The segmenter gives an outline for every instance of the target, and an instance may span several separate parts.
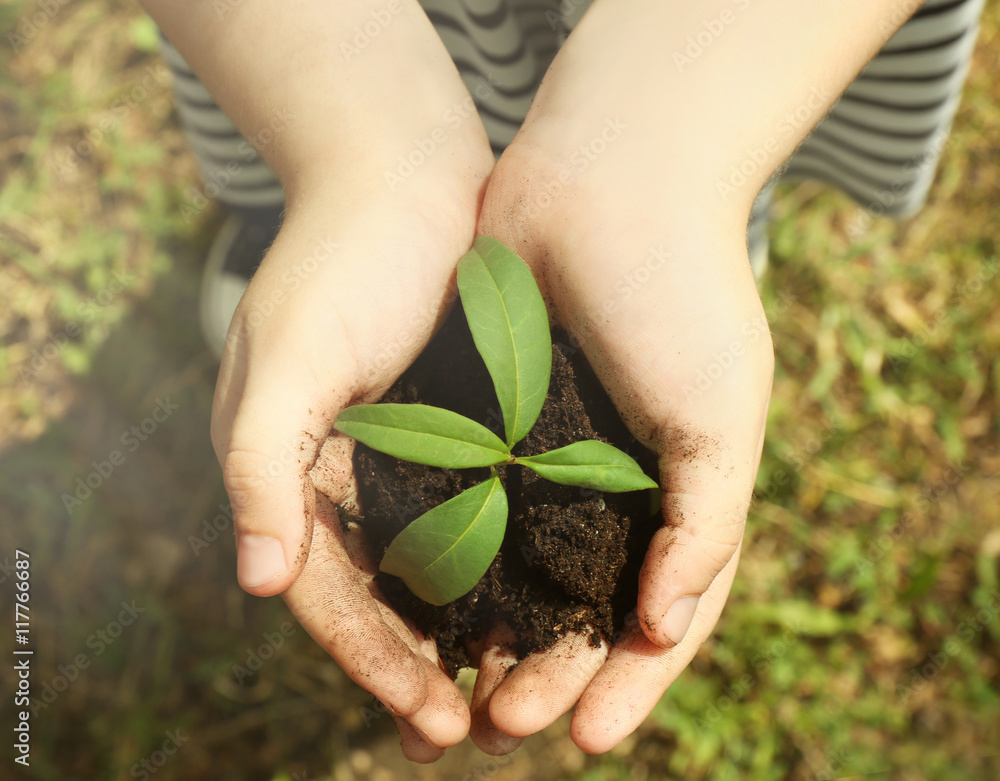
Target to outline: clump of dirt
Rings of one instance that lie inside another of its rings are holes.
[[[659,526],[659,513],[651,514],[649,492],[606,493],[553,483],[520,466],[510,466],[499,469],[509,502],[507,531],[500,552],[488,571],[471,592],[446,606],[433,606],[413,596],[400,579],[379,572],[378,584],[393,607],[436,641],[441,659],[451,675],[471,664],[465,643],[482,638],[496,623],[505,622],[514,633],[513,650],[519,657],[548,647],[569,631],[587,632],[594,647],[620,629],[637,602],[639,566],[653,534]],[[650,476],[656,477],[656,458],[630,435],[584,357],[562,331],[553,331],[553,370],[548,396],[535,427],[515,448],[515,455],[536,454],[586,439],[602,439],[629,453]],[[444,470],[402,461],[358,444],[354,457],[362,518],[341,507],[341,518],[362,524],[378,560],[394,537],[416,517],[489,476],[489,469]],[[447,408],[476,420],[502,436],[503,422],[490,377],[476,350],[461,307],[456,307],[437,336],[384,397],[385,402],[428,404]]]

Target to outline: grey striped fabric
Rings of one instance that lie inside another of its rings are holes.
[[[232,211],[280,206],[284,199],[283,188],[275,174],[237,129],[173,46],[163,37],[161,49],[172,74],[177,112],[189,144],[195,156],[205,181],[204,186],[189,193],[181,208],[186,221],[200,213],[208,202],[216,199]]]
[[[984,0],[928,0],[902,27],[858,77],[786,165],[785,177],[813,178],[840,188],[869,210],[899,218],[911,216],[923,205],[955,116],[973,50]]]
[[[872,213],[900,218],[914,214],[924,202],[956,110],[972,52],[984,0],[927,0],[864,70],[781,170],[771,179],[755,203],[748,232],[752,258],[766,242],[765,223],[772,186],[781,177],[815,179],[843,190]],[[498,156],[512,140],[525,115],[541,79],[558,48],[589,5],[587,0],[425,0],[422,4],[454,60],[471,93],[484,96],[476,102],[494,152]],[[234,211],[280,205],[284,196],[277,178],[242,137],[170,43],[164,40],[163,53],[174,75],[178,114],[206,180],[203,190],[192,194],[191,208],[195,214],[204,202],[215,198]]]

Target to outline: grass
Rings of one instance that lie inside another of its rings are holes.
[[[997,448],[1000,375],[1000,228],[1000,86],[1000,7],[988,6],[966,94],[926,209],[906,223],[872,219],[846,198],[808,184],[782,188],[772,230],[772,266],[762,290],[775,335],[777,366],[769,427],[741,568],[719,630],[636,735],[606,757],[585,757],[571,747],[564,719],[506,759],[490,759],[466,743],[430,769],[408,766],[399,759],[391,722],[298,629],[279,600],[253,600],[237,589],[225,498],[206,434],[215,366],[198,337],[195,314],[200,261],[220,216],[213,208],[186,222],[179,212],[199,178],[173,117],[168,80],[156,78],[155,32],[132,3],[90,0],[43,11],[39,4],[13,0],[0,5],[0,28],[19,31],[23,19],[43,21],[19,50],[0,49],[0,334],[0,564],[18,548],[31,551],[33,686],[55,697],[33,720],[32,779],[135,778],[173,734],[180,745],[152,778],[338,779],[795,779],[994,779],[1000,776],[1000,621],[989,599],[1000,587],[1000,455]],[[89,477],[97,486],[69,512],[63,498]],[[161,401],[176,407],[165,420],[142,427]],[[12,667],[0,667],[6,693],[14,686]],[[4,625],[13,617],[4,597]]]

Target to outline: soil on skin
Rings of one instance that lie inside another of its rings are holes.
[[[595,648],[603,637],[610,640],[636,606],[639,568],[651,537],[659,526],[659,513],[650,514],[650,492],[608,493],[555,484],[518,465],[499,469],[510,502],[507,532],[499,554],[477,586],[466,596],[439,608],[414,597],[399,578],[379,572],[378,584],[394,609],[435,640],[444,666],[454,676],[461,667],[473,666],[465,644],[479,639],[500,622],[507,623],[514,635],[512,650],[520,657],[548,647],[570,630],[588,634]],[[553,331],[553,370],[548,396],[536,426],[514,450],[516,455],[536,454],[586,439],[604,439],[632,455],[649,475],[656,475],[656,458],[630,435],[579,349],[570,345],[566,333]],[[365,529],[378,561],[393,538],[414,518],[489,476],[489,469],[442,470],[402,461],[358,444],[354,458],[363,518],[354,517]],[[492,383],[473,342],[461,308],[457,306],[442,329],[418,359],[382,399],[386,402],[423,403],[448,408],[476,420],[503,436],[503,424]],[[340,508],[343,521],[352,518],[346,508]]]

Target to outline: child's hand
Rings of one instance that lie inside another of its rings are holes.
[[[607,751],[635,729],[708,636],[719,616],[733,579],[762,444],[773,366],[770,334],[749,268],[743,222],[715,220],[719,215],[683,207],[659,196],[660,182],[634,180],[627,188],[602,175],[605,159],[594,160],[587,179],[605,185],[575,190],[563,199],[538,196],[564,169],[532,148],[514,143],[495,169],[483,208],[480,231],[511,244],[532,266],[557,321],[574,334],[632,432],[659,455],[664,524],[651,543],[641,575],[638,615],[610,648],[592,649],[583,637],[567,637],[549,651],[530,658],[504,679],[502,655],[484,655],[473,710],[472,735],[486,751],[510,745],[507,736],[525,736],[541,729],[577,704],[571,732],[578,745],[589,752]],[[607,165],[616,166],[610,146]]]
[[[473,241],[481,193],[494,159],[471,98],[443,44],[417,0],[359,0],[349,3],[303,0],[288,8],[274,2],[249,2],[223,12],[200,0],[144,0],[144,5],[248,140],[254,142],[286,187],[286,222],[238,307],[228,336],[213,407],[212,438],[234,509],[240,585],[261,597],[281,593],[304,626],[353,678],[405,719],[398,719],[404,749],[409,757],[429,762],[468,731],[468,710],[453,683],[437,668],[433,643],[420,642],[370,587],[370,564],[339,526],[329,504],[317,498],[309,473],[338,412],[349,403],[377,400],[422,350],[443,311],[455,264]],[[352,479],[348,453],[324,474],[324,488],[338,500],[349,499]],[[358,28],[379,27],[358,47]]]
[[[375,568],[343,533],[330,503],[318,498],[309,474],[337,414],[348,404],[376,401],[421,351],[445,308],[455,263],[473,240],[479,183],[457,181],[415,182],[405,192],[389,193],[379,181],[362,193],[350,187],[302,198],[291,205],[283,228],[240,303],[228,334],[213,410],[212,435],[234,510],[240,583],[248,592],[262,596],[282,593],[297,618],[353,679],[410,722],[398,719],[404,747],[409,757],[429,761],[466,735],[469,715],[461,694],[437,666],[433,643],[421,642],[379,599],[370,580]],[[353,479],[349,449],[319,465],[324,490],[338,502],[352,499]],[[485,146],[480,183],[493,160]]]
[[[895,28],[898,0],[846,0],[833,10],[785,0],[765,6],[750,3],[664,4],[649,0],[596,0],[548,72],[523,129],[492,176],[479,230],[507,242],[532,264],[558,318],[575,334],[634,433],[660,453],[665,528],[653,540],[642,575],[638,619],[607,652],[569,638],[553,651],[527,660],[505,680],[509,660],[496,642],[485,647],[472,706],[474,738],[486,751],[504,752],[578,702],[573,737],[585,751],[607,751],[637,726],[710,633],[731,585],[761,445],[773,357],[743,245],[747,210],[759,186]],[[469,716],[456,688],[433,664],[433,647],[420,641],[370,590],[370,567],[316,496],[308,474],[337,413],[350,402],[376,400],[421,351],[442,311],[454,265],[476,234],[479,197],[493,160],[479,121],[444,127],[450,109],[468,100],[454,67],[416,0],[401,0],[401,11],[363,51],[346,55],[338,45],[381,4],[375,0],[346,5],[335,13],[321,0],[298,3],[294,13],[276,13],[270,4],[248,4],[226,19],[198,0],[144,0],[153,16],[248,138],[262,138],[277,110],[290,114],[292,122],[261,150],[287,186],[287,222],[237,310],[217,386],[211,433],[234,507],[241,584],[253,594],[284,594],[299,619],[352,677],[400,715],[404,752],[426,762],[463,737]],[[670,56],[706,19],[733,4],[742,14],[702,57],[682,72]],[[720,200],[718,184],[749,157],[758,167]],[[385,172],[414,149],[424,162],[390,186]],[[349,499],[351,475],[346,451],[327,480]],[[781,132],[781,116],[807,114],[791,134]]]
[[[919,0],[847,0],[834,10],[783,0],[765,6],[728,0],[666,4],[648,0],[595,0],[553,62],[520,131],[492,173],[478,230],[508,243],[531,264],[557,320],[575,335],[632,432],[660,455],[663,525],[652,541],[641,570],[637,614],[608,648],[592,649],[581,637],[567,637],[550,651],[530,657],[504,678],[511,660],[496,648],[485,651],[472,709],[472,735],[485,750],[509,750],[511,738],[533,734],[576,705],[571,730],[575,742],[587,752],[605,752],[635,730],[713,630],[733,581],[763,440],[773,365],[770,334],[749,268],[744,236],[751,203],[760,188]],[[723,16],[730,23],[697,61],[677,61],[688,36],[700,35],[705,21]]]

